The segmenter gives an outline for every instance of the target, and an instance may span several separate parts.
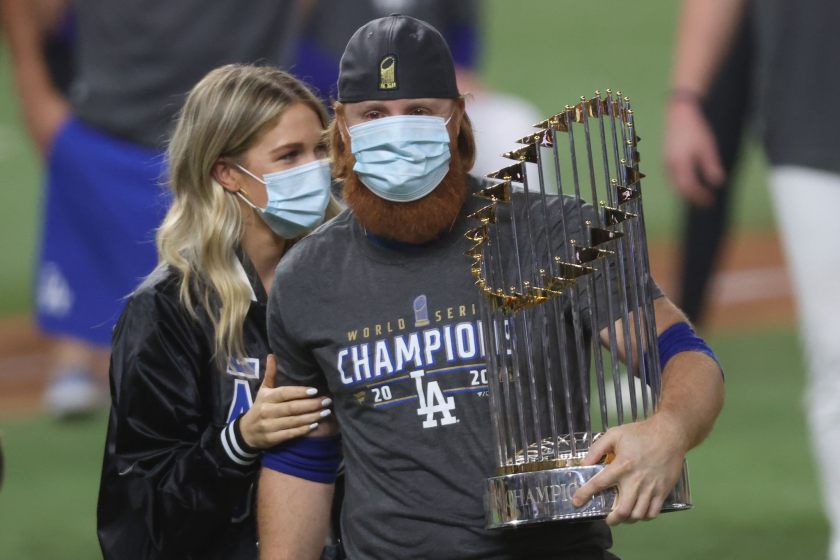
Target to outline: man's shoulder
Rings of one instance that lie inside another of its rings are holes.
[[[305,276],[331,268],[334,264],[333,257],[338,254],[343,254],[347,252],[347,248],[353,233],[354,217],[351,209],[345,209],[336,217],[320,226],[293,246],[285,256],[281,259],[277,269],[277,280],[287,280],[290,274],[296,277]]]
[[[467,175],[467,184],[469,192],[472,194],[479,191],[498,183],[484,177],[475,175],[471,173]]]

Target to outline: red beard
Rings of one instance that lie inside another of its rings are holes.
[[[347,161],[348,176],[344,184],[342,194],[346,203],[354,212],[360,224],[369,232],[378,236],[390,238],[401,242],[419,244],[433,240],[443,232],[452,227],[466,199],[466,172],[463,167],[458,148],[451,150],[450,170],[439,185],[428,195],[418,200],[409,202],[392,202],[379,197],[367,188],[352,169],[355,159],[349,149],[345,149],[344,157]]]

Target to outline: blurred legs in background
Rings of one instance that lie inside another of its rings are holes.
[[[733,171],[738,160],[748,113],[748,107],[752,94],[751,88],[753,49],[752,43],[754,39],[749,16],[743,18],[741,27],[724,64],[703,103],[703,112],[712,130],[726,176],[725,180],[718,188],[708,187],[714,199],[710,207],[702,207],[688,202],[682,242],[680,278],[681,282],[678,305],[695,325],[702,323],[708,308],[708,285],[719,259],[724,238],[728,230],[730,204],[733,194]]]
[[[837,211],[840,206],[840,174],[794,166],[774,167],[769,178],[776,215],[796,296],[803,344],[809,373],[805,404],[811,440],[821,478],[825,509],[832,527],[830,559],[840,560],[840,423],[840,316],[840,238],[836,233]]]
[[[50,358],[51,377],[42,398],[42,404],[49,413],[61,417],[83,414],[108,404],[107,390],[110,349],[107,345],[94,344],[72,337],[59,337],[54,340]],[[51,9],[65,12],[53,34],[48,37],[44,49],[44,55],[53,85],[66,98],[75,75],[73,48],[75,37],[75,19],[69,2],[52,2]]]
[[[49,159],[54,149],[58,133],[63,129],[70,112],[67,98],[75,75],[74,48],[76,40],[76,22],[71,0],[3,0],[1,4],[4,25],[14,64],[15,78],[24,118],[30,133],[45,159]],[[47,411],[57,416],[66,416],[82,414],[107,404],[107,364],[109,352],[107,343],[86,341],[84,337],[58,330],[51,332],[54,343],[50,352],[50,380],[41,400]],[[71,292],[55,263],[47,263],[45,270],[41,270],[41,292],[38,296],[39,307],[60,316],[69,314],[73,305]]]
[[[51,414],[60,417],[67,417],[84,414],[109,404],[107,391],[110,350],[109,346],[92,345],[84,341],[70,337],[58,337],[54,343],[50,362],[51,378],[42,398],[43,407]]]
[[[118,319],[127,297],[156,266],[157,260],[154,235],[168,204],[159,185],[166,176],[162,152],[113,137],[71,118],[57,134],[49,155],[43,224],[42,245],[36,302],[38,324],[44,332],[58,339],[54,361],[53,377],[42,402],[49,413],[59,416],[80,414],[107,404],[107,360],[112,328]]]

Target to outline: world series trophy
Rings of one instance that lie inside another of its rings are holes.
[[[470,216],[481,224],[466,234],[476,245],[465,254],[473,259],[472,273],[483,296],[481,308],[487,372],[496,476],[485,480],[485,508],[488,528],[503,528],[548,521],[605,518],[618,502],[617,486],[600,492],[580,508],[572,506],[572,495],[614,459],[609,455],[593,466],[580,465],[590,446],[611,426],[644,420],[656,412],[662,384],[643,208],[638,145],[630,99],[607,90],[604,99],[599,93],[534,126],[540,131],[515,141],[524,146],[502,155],[517,163],[486,176],[500,182],[475,194],[491,203]],[[691,509],[687,468],[684,464],[682,476],[662,507],[662,512]],[[606,327],[611,349],[602,355],[599,331]],[[584,206],[581,188],[591,189],[591,206]],[[618,344],[618,328],[624,335],[621,349]]]

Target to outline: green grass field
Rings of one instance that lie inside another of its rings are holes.
[[[715,560],[817,559],[825,556],[828,529],[821,514],[818,490],[810,464],[800,404],[804,376],[794,335],[786,331],[745,337],[719,338],[711,341],[727,371],[727,405],[710,440],[689,454],[694,510],[665,515],[653,522],[621,527],[614,531],[615,552],[626,560]],[[78,560],[99,558],[95,534],[95,506],[106,422],[104,415],[93,422],[60,426],[42,418],[0,418],[0,428],[7,457],[7,481],[0,495],[0,558],[12,560]]]
[[[687,559],[792,559],[825,557],[828,530],[819,506],[819,493],[810,460],[800,402],[804,375],[794,333],[779,332],[748,336],[727,336],[711,341],[727,371],[727,405],[711,439],[689,455],[695,510],[665,516],[654,522],[616,529],[614,550],[626,560]],[[632,3],[616,0],[582,3],[563,0],[483,0],[486,10],[483,74],[489,86],[531,99],[547,116],[597,89],[618,88],[632,98],[641,138],[642,169],[646,174],[646,213],[651,234],[660,240],[673,238],[680,220],[679,204],[666,185],[659,155],[663,109],[667,96],[671,46],[677,3],[663,0]],[[90,422],[60,426],[42,417],[0,417],[0,430],[7,458],[6,482],[0,494],[0,558],[12,560],[71,560],[99,558],[95,534],[95,508],[106,421],[104,415]],[[0,219],[0,316],[29,311],[40,196],[39,159],[20,123],[11,85],[8,53],[3,49],[0,53],[0,173],[5,185]],[[758,148],[752,145],[740,174],[735,220],[742,230],[771,230],[771,210],[763,180],[764,164]]]

